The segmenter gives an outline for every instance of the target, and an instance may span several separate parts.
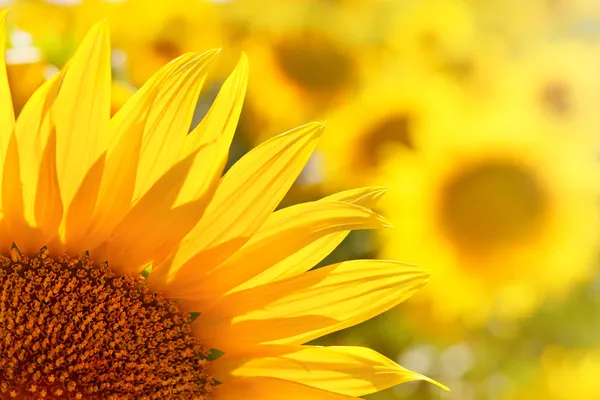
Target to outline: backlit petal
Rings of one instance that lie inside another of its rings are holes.
[[[63,206],[58,185],[56,166],[56,127],[51,112],[63,75],[64,70],[42,85],[31,97],[21,112],[15,126],[15,147],[10,149],[11,154],[7,156],[6,167],[12,171],[3,188],[12,198],[3,205],[7,216],[6,223],[13,240],[23,252],[36,251],[57,234],[63,213]]]
[[[194,293],[188,296],[180,295],[184,299],[207,303],[212,299],[217,298],[264,271],[265,274],[274,274],[268,268],[303,248],[314,241],[334,232],[345,231],[357,229],[376,229],[390,226],[389,222],[382,217],[363,207],[347,203],[335,202],[316,201],[292,206],[273,213],[266,222],[246,244],[230,258],[206,275],[205,279],[199,283]],[[278,276],[272,276],[274,281]]]
[[[205,310],[193,324],[195,333],[212,346],[226,352],[254,343],[301,344],[329,333],[352,326],[369,319],[387,310],[408,298],[426,283],[429,275],[420,267],[393,261],[371,260],[354,260],[314,270],[296,277],[229,294],[220,299],[211,307]]]
[[[185,139],[182,158],[200,149],[204,148],[201,152],[201,157],[196,157],[190,172],[190,177],[183,186],[176,201],[176,205],[183,204],[196,198],[214,185],[216,180],[221,177],[229,155],[229,150],[240,115],[246,92],[248,76],[248,59],[244,54],[235,69],[228,79],[224,83],[210,109],[200,123]]]
[[[138,200],[145,193],[179,160],[185,140],[190,130],[193,116],[201,89],[206,78],[218,56],[219,50],[211,50],[199,55],[195,56],[187,63],[182,65],[161,85],[157,87],[157,92],[152,105],[148,112],[146,119],[146,124],[139,161],[138,172],[134,194],[134,201]]]
[[[386,389],[396,385],[416,380],[426,380],[438,385],[438,383],[420,374],[407,370],[386,357],[368,348],[360,347],[331,347],[276,345],[263,345],[245,349],[241,352],[228,354],[211,363],[212,376],[221,382],[243,377],[272,377],[292,381],[324,390],[352,396],[362,396]]]
[[[51,111],[56,125],[57,147],[57,168],[61,195],[66,213],[61,228],[61,236],[64,240],[83,233],[82,229],[86,228],[94,208],[102,172],[104,152],[108,141],[109,130],[111,74],[110,65],[110,48],[108,28],[106,22],[100,22],[91,29],[84,39],[64,74],[58,94]]]
[[[348,235],[350,230],[331,233],[314,241],[299,249],[294,253],[289,255],[284,259],[271,266],[265,271],[236,288],[236,291],[264,284],[270,282],[296,276],[309,270],[315,266],[331,253]],[[321,199],[322,202],[333,201],[340,201],[362,206],[369,209],[373,207],[379,199],[387,190],[387,188],[381,187],[366,187],[368,188],[355,189],[343,192]]]
[[[13,131],[15,121],[12,100],[8,80],[5,59],[6,31],[6,18],[9,11],[5,10],[0,13],[0,178],[2,178],[7,150],[9,141]],[[8,234],[7,227],[1,222],[0,231],[0,238],[4,238],[4,234]],[[0,218],[4,215],[3,207],[0,206]],[[0,205],[2,200],[0,195]]]
[[[186,142],[179,143],[185,147],[176,155],[182,159],[174,166],[149,189],[115,228],[108,246],[109,255],[115,268],[123,272],[139,272],[141,267],[151,261],[156,262],[163,259],[175,250],[176,246],[200,219],[213,194],[225,164],[235,124],[241,111],[241,104],[245,92],[247,73],[247,63],[244,58],[224,85],[199,130],[183,137]],[[181,194],[186,190],[183,204]],[[149,219],[147,215],[153,215],[154,219]]]
[[[106,168],[103,175],[96,206],[91,224],[84,236],[85,240],[70,245],[77,252],[92,249],[107,240],[117,223],[122,220],[130,209],[138,171],[138,164],[144,132],[153,128],[146,125],[147,116],[154,104],[160,88],[164,86],[169,86],[169,82],[175,79],[174,75],[181,72],[184,66],[189,64],[196,56],[192,54],[185,54],[166,65],[159,71],[139,90],[130,98],[111,120],[111,142],[108,147]]]
[[[6,154],[9,140],[13,130],[15,120],[11,94],[8,82],[5,59],[6,33],[6,20],[8,12],[7,10],[0,12],[0,176],[2,176],[2,172],[5,154]]]
[[[152,273],[149,280],[150,285],[168,296],[179,297],[194,293],[196,285],[202,280],[203,275],[222,262],[247,242],[274,210],[302,170],[313,151],[324,126],[318,123],[311,123],[270,139],[249,152],[230,169],[222,179],[213,198],[200,222],[185,239],[170,266],[165,266]]]

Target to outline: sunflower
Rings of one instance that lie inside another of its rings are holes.
[[[132,83],[137,86],[142,84],[165,64],[177,56],[187,51],[195,51],[206,48],[214,47],[225,42],[226,37],[223,33],[222,22],[217,15],[217,11],[213,2],[206,0],[176,0],[167,2],[160,0],[130,0],[113,3],[107,10],[105,15],[112,28],[112,40],[116,48],[124,52],[127,58],[127,70],[128,76]],[[132,21],[131,15],[141,16]],[[202,34],[198,34],[199,26],[202,30]],[[219,72],[223,69],[218,67]]]
[[[600,99],[600,79],[596,72],[600,67],[599,44],[573,39],[569,39],[536,46],[526,51],[527,55],[520,57],[508,57],[503,60],[504,66],[498,66],[499,73],[494,80],[497,84],[496,95],[498,101],[519,109],[525,109],[554,124],[563,126],[568,135],[586,136],[585,141],[596,135],[596,112]]]
[[[528,315],[545,298],[564,295],[577,283],[589,277],[597,249],[597,165],[595,152],[568,137],[555,132],[556,126],[521,115],[510,115],[494,110],[492,115],[481,112],[476,116],[457,114],[454,123],[448,120],[422,134],[420,152],[410,154],[403,153],[389,158],[385,167],[387,179],[397,186],[386,199],[382,209],[388,211],[392,222],[399,221],[397,229],[384,235],[382,255],[404,257],[431,267],[435,278],[419,299],[430,309],[428,315],[441,322],[463,320],[468,325],[477,325],[485,322],[491,317],[512,320]]]
[[[257,7],[255,2],[244,1],[233,3],[224,12],[225,18],[238,26],[243,33],[241,38],[257,72],[252,76],[249,86],[249,108],[244,111],[241,121],[241,132],[254,142],[272,134],[283,127],[289,127],[308,118],[321,117],[331,108],[351,100],[357,88],[362,85],[367,74],[373,70],[381,57],[378,39],[365,33],[374,22],[364,14],[359,14],[360,9],[341,7],[329,3],[312,1],[282,4],[268,0],[263,2],[271,7]],[[266,108],[258,106],[266,99],[273,106]],[[263,13],[263,9],[271,10]]]
[[[4,254],[0,259],[1,398],[38,397],[124,399],[236,399],[243,398],[350,399],[410,380],[430,379],[407,370],[368,348],[303,346],[305,342],[363,321],[405,300],[425,283],[429,275],[417,266],[391,261],[363,260],[349,261],[308,272],[351,230],[385,227],[388,221],[368,209],[384,191],[380,188],[360,189],[273,212],[314,149],[324,126],[314,122],[270,139],[244,156],[221,177],[246,88],[248,65],[244,56],[224,85],[203,121],[189,133],[198,93],[219,51],[183,55],[162,68],[110,118],[110,48],[106,23],[95,24],[65,68],[35,92],[15,122],[5,70],[0,70],[2,146],[2,239]]]
[[[417,150],[420,146],[420,132],[430,121],[441,118],[457,107],[461,101],[462,89],[455,83],[442,74],[423,73],[417,68],[411,68],[404,65],[397,65],[382,73],[379,79],[374,80],[357,95],[355,100],[343,105],[332,111],[328,120],[328,135],[324,138],[320,147],[324,155],[327,182],[335,186],[346,187],[359,183],[372,182],[376,179],[383,160],[398,152]]]

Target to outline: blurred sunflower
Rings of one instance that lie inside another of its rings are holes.
[[[480,114],[476,116],[456,114],[454,124],[446,121],[422,135],[420,152],[410,154],[403,153],[389,158],[385,167],[388,180],[397,186],[384,201],[382,207],[398,224],[397,229],[384,236],[382,254],[406,259],[429,266],[436,277],[420,299],[430,306],[431,316],[440,321],[447,322],[463,319],[467,324],[482,324],[491,316],[507,319],[518,318],[528,314],[546,297],[563,294],[591,273],[598,240],[597,177],[596,155],[588,148],[553,131],[553,126],[537,120],[528,120],[524,115],[518,116],[502,114],[495,110],[493,115]]]
[[[251,78],[249,85],[249,96],[250,108],[243,113],[240,129],[252,141],[256,141],[275,132],[282,127],[291,126],[307,118],[321,117],[331,108],[349,100],[377,61],[377,37],[359,34],[370,21],[354,12],[353,8],[338,7],[324,2],[300,2],[293,4],[278,5],[274,3],[265,17],[261,8],[247,2],[235,3],[237,24],[246,26],[244,47],[256,68],[257,73]],[[266,99],[271,107],[255,106]]]
[[[383,191],[379,188],[360,189],[272,212],[305,165],[321,133],[322,124],[312,123],[275,137],[250,151],[221,177],[246,89],[247,61],[243,56],[199,126],[189,131],[198,94],[218,51],[183,55],[165,66],[123,105],[113,118],[109,118],[111,81],[109,33],[104,22],[91,29],[67,67],[36,91],[15,122],[5,68],[0,68],[0,126],[2,130],[1,242],[5,253],[0,259],[1,397],[24,397],[205,399],[280,398],[282,394],[292,399],[353,399],[409,380],[430,379],[405,369],[370,349],[355,347],[322,347],[302,345],[312,339],[357,324],[394,306],[418,290],[429,277],[421,268],[392,261],[356,260],[305,272],[328,254],[349,230],[386,227],[387,221],[367,208]],[[211,362],[208,354],[217,347],[225,355]]]
[[[400,65],[396,65],[388,70],[383,70],[379,79],[374,80],[357,95],[356,99],[332,111],[328,119],[328,135],[324,138],[320,147],[324,155],[324,163],[327,183],[333,186],[346,187],[367,182],[372,183],[378,179],[378,169],[387,157],[403,151],[413,151],[420,147],[420,131],[433,120],[452,115],[460,105],[462,93],[460,87],[443,75],[427,73]]]
[[[226,37],[222,34],[225,29],[222,22],[217,16],[217,11],[213,2],[208,0],[176,0],[167,2],[160,0],[128,0],[114,3],[107,11],[106,16],[112,28],[112,40],[115,47],[124,52],[127,58],[127,72],[129,80],[136,86],[143,84],[147,79],[161,67],[177,56],[187,51],[196,51],[207,48],[213,48],[226,42]],[[138,16],[132,22],[131,16]],[[215,72],[220,72],[224,68],[220,68]]]
[[[597,110],[600,105],[600,78],[597,73],[600,68],[600,47],[597,43],[578,40],[565,40],[536,46],[528,51],[526,56],[506,58],[496,77],[498,101],[518,109],[526,109],[531,113],[552,123],[563,127],[569,136],[588,136],[583,139],[588,141],[596,135]]]

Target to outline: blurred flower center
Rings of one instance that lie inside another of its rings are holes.
[[[571,107],[570,100],[570,91],[568,86],[563,82],[557,81],[553,81],[547,83],[543,88],[541,94],[541,100],[544,107],[554,114],[562,116],[568,113]]]
[[[461,248],[473,251],[487,251],[497,247],[514,243],[529,235],[536,229],[544,211],[545,197],[542,189],[534,176],[527,168],[515,164],[507,160],[497,160],[482,163],[461,171],[453,177],[443,189],[441,200],[441,225],[451,240]]]
[[[411,119],[410,115],[402,113],[388,116],[383,119],[378,121],[367,131],[362,140],[362,145],[358,147],[359,155],[361,162],[373,167],[378,164],[378,160],[383,150],[390,145],[397,144],[411,150],[415,148],[411,134]]]
[[[180,47],[176,42],[166,39],[159,39],[154,41],[152,45],[154,51],[161,56],[168,58],[175,58],[181,54]]]
[[[164,22],[158,34],[152,42],[151,47],[156,54],[169,60],[173,59],[179,56],[184,52],[182,43],[188,36],[188,23],[183,17],[172,17]]]
[[[352,80],[354,72],[354,66],[349,56],[330,39],[314,35],[308,35],[300,38],[290,38],[279,43],[275,50],[275,56],[284,74],[290,79],[303,88],[309,91],[322,94],[323,92],[335,95],[344,89]]]

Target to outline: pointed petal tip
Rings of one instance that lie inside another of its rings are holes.
[[[220,53],[223,48],[214,48],[205,51],[201,53],[191,51],[185,52],[174,59],[170,62],[181,59],[187,59],[188,63],[193,61],[196,62],[200,60],[207,63],[214,62]]]
[[[393,262],[397,264],[402,266],[411,268],[414,272],[418,273],[420,278],[422,278],[422,281],[421,286],[424,286],[428,281],[431,275],[431,273],[426,269],[420,265],[412,263],[395,260]]]
[[[376,194],[378,197],[379,198],[386,194],[391,188],[387,186],[375,186],[377,187],[373,187],[373,191],[377,193]]]
[[[203,65],[203,68],[207,68],[211,69],[216,63],[223,48],[215,48],[209,50],[202,53],[192,53],[193,55],[192,61],[198,65]]]
[[[451,391],[450,388],[426,376],[420,374],[416,374],[416,380],[422,380],[430,383],[436,386],[437,386],[445,391],[449,392]]]
[[[323,132],[324,126],[321,122],[311,122],[285,132],[273,137],[269,140],[286,137],[305,137],[320,138]]]
[[[322,135],[325,129],[325,123],[317,122],[313,122],[314,126],[313,128],[312,135],[314,135],[315,138],[320,138]]]
[[[431,275],[431,273],[427,270],[421,266],[417,264],[396,260],[385,259],[383,260],[376,259],[375,261],[387,263],[392,266],[410,271],[411,274],[416,275],[416,278],[421,278],[421,285],[424,285],[428,280]]]
[[[196,58],[201,58],[214,59],[218,57],[222,50],[222,48],[214,48],[206,51],[202,53],[195,53],[191,52],[185,54],[192,54]]]
[[[93,32],[96,34],[103,34],[108,33],[109,29],[109,26],[108,21],[106,18],[102,18],[102,19],[95,23],[89,30],[90,33]]]
[[[243,51],[238,62],[235,67],[233,72],[232,75],[238,73],[242,73],[245,75],[249,74],[248,73],[249,65],[249,60],[247,54]]]
[[[244,52],[243,51],[237,64],[236,69],[242,69],[246,71],[246,74],[249,68],[249,59],[246,53]]]
[[[420,266],[421,265],[416,265],[420,270],[424,278],[423,284],[424,286],[427,282],[428,283],[430,276],[431,278],[431,273],[426,269],[425,268]]]
[[[308,124],[307,125],[307,126],[311,126],[312,125],[317,133],[320,135],[322,134],[325,129],[327,122],[319,122],[315,121]]]
[[[378,220],[381,224],[381,228],[388,229],[395,229],[395,227],[393,225],[388,219],[381,215],[377,214],[376,215]]]
[[[302,125],[306,127],[312,126],[316,128],[317,127],[324,128],[326,124],[326,122],[314,121],[312,121]]]
[[[97,22],[90,27],[87,32],[82,42],[80,43],[78,51],[88,43],[88,45],[92,43],[100,43],[104,47],[110,47],[110,38],[109,25],[107,19],[102,19]]]

